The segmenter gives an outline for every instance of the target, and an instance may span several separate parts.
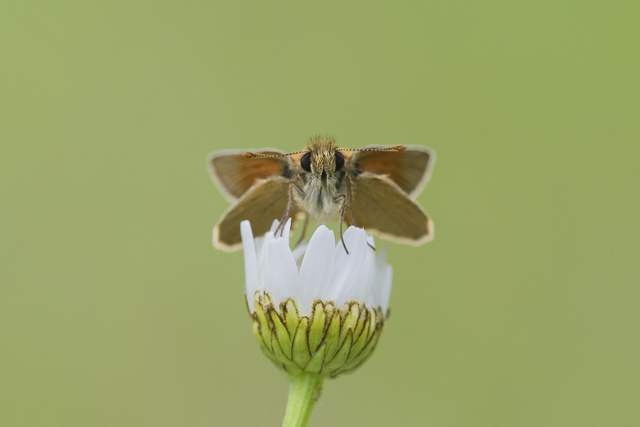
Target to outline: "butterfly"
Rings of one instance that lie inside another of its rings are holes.
[[[367,232],[395,242],[417,246],[433,239],[433,222],[415,199],[429,179],[435,160],[435,154],[431,149],[421,146],[370,146],[358,149],[339,148],[333,138],[315,137],[310,140],[304,150],[290,153],[268,148],[257,151],[220,151],[211,153],[207,158],[208,169],[214,182],[232,205],[221,217],[214,229],[213,243],[216,248],[231,251],[241,248],[240,221],[250,220],[254,236],[262,236],[270,229],[274,219],[280,219],[280,231],[288,218],[295,220],[304,218],[303,238],[310,218],[322,224],[339,219],[341,239],[343,222],[364,228]]]

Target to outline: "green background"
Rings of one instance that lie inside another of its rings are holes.
[[[373,357],[356,373],[327,382],[310,424],[314,426],[640,426],[640,172],[640,102],[639,7],[632,2],[560,1],[524,2],[441,1],[437,2],[68,2],[3,2],[0,8],[0,426],[277,426],[282,421],[288,385],[285,378],[260,354],[243,301],[244,274],[241,252],[227,254],[211,248],[211,229],[228,204],[212,184],[205,167],[205,155],[217,149],[273,147],[296,151],[314,134],[331,134],[347,148],[375,144],[425,144],[439,154],[432,180],[418,199],[435,220],[436,240],[416,249],[390,244],[390,260],[395,269],[391,320]]]

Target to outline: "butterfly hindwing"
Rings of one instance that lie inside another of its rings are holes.
[[[270,228],[274,219],[280,219],[284,213],[288,202],[288,191],[290,184],[290,179],[278,176],[274,176],[263,180],[259,180],[233,205],[225,212],[214,229],[213,244],[217,248],[229,251],[240,249],[242,245],[240,230],[240,223],[244,220],[250,220],[254,237],[263,236]],[[298,211],[295,207],[291,215],[293,221],[297,217]]]
[[[424,210],[414,201],[394,182],[389,177],[369,172],[364,172],[352,179],[353,183],[351,204],[357,227],[363,227],[368,233],[377,234],[389,240],[410,245],[419,245],[433,238],[433,223]],[[354,225],[350,212],[345,212],[344,219],[350,225]]]

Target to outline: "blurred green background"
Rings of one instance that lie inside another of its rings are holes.
[[[263,357],[253,337],[243,298],[244,275],[241,252],[226,254],[211,248],[211,229],[228,204],[211,182],[205,167],[205,155],[217,149],[274,147],[296,151],[314,134],[332,134],[342,146],[357,147],[369,144],[427,144],[439,157],[430,183],[418,199],[435,220],[436,240],[417,249],[390,244],[390,259],[395,271],[391,319],[374,356],[356,373],[327,382],[310,425],[525,426],[640,426],[640,175],[637,164],[640,153],[640,7],[634,2],[554,1],[532,2],[149,2],[3,2],[0,8],[0,343],[0,426],[278,426],[282,420],[288,386],[285,378]]]

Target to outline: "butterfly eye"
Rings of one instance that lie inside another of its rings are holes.
[[[310,153],[308,152],[302,156],[300,160],[301,168],[307,172],[311,172],[311,168]]]
[[[341,170],[344,165],[345,161],[344,156],[341,152],[337,151],[336,150],[335,157],[335,171],[337,171]]]

